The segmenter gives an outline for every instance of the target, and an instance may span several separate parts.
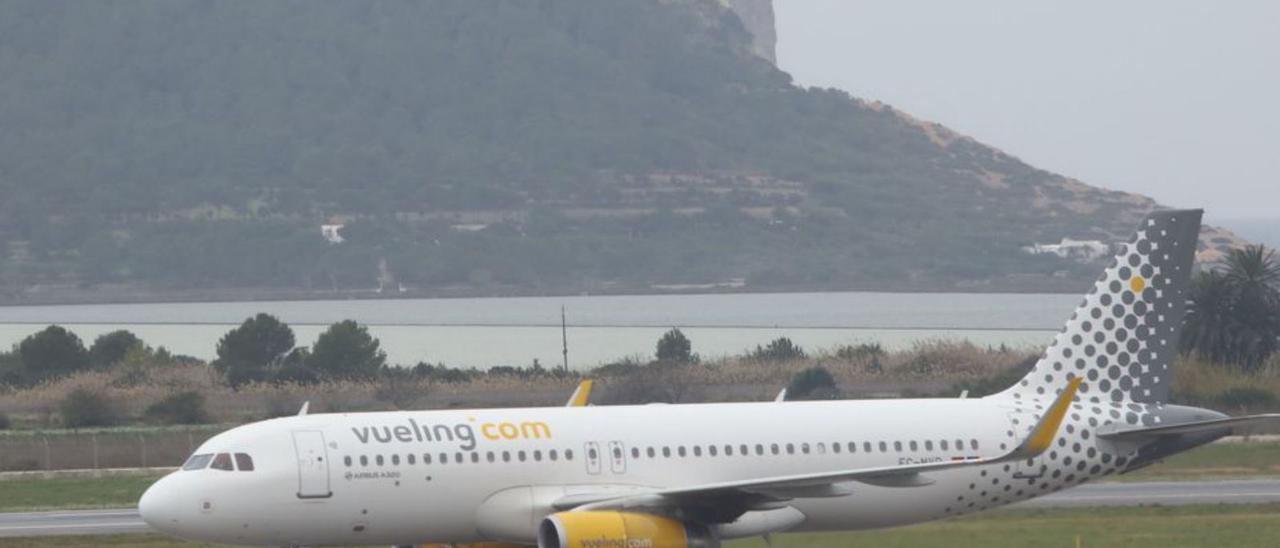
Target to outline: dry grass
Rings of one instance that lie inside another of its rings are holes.
[[[69,392],[81,387],[105,393],[125,417],[138,418],[147,406],[177,392],[192,390],[205,394],[209,416],[216,423],[236,423],[295,413],[303,401],[311,401],[313,410],[326,412],[463,407],[492,407],[559,404],[572,390],[579,376],[478,374],[463,382],[451,383],[407,376],[364,382],[328,382],[311,385],[283,384],[253,384],[234,391],[225,385],[221,376],[205,365],[191,364],[107,372],[87,372],[22,390],[0,388],[0,412],[10,416],[15,428],[60,428],[59,405]],[[630,365],[606,367],[586,375],[600,379],[600,402],[619,401],[618,392],[634,389],[637,382],[666,387],[666,398],[677,401],[733,401],[770,399],[798,371],[818,365],[829,370],[848,396],[879,396],[912,393],[946,393],[956,383],[990,377],[1003,372],[1034,355],[1033,351],[983,348],[966,342],[924,341],[905,351],[883,353],[855,352],[855,348],[830,349],[799,360],[771,361],[734,357],[694,364],[659,367],[633,361]],[[1179,401],[1210,402],[1231,388],[1254,388],[1280,395],[1280,356],[1259,374],[1246,375],[1189,358],[1176,367],[1174,391]]]

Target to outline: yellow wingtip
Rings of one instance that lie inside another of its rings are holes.
[[[572,396],[568,404],[568,407],[585,407],[589,401],[590,396],[593,386],[593,381],[588,379],[581,381]]]
[[[1084,379],[1080,377],[1074,377],[1069,383],[1066,389],[1059,395],[1057,399],[1047,412],[1040,423],[1028,438],[1026,448],[1032,455],[1037,455],[1048,449],[1052,444],[1076,394]]]

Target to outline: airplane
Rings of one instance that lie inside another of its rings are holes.
[[[278,546],[356,545],[577,548],[634,547],[717,547],[725,540],[800,531],[841,531],[898,526],[968,514],[1040,496],[1114,474],[1122,474],[1255,425],[1280,421],[1280,415],[1229,416],[1210,410],[1167,403],[1202,215],[1200,209],[1151,212],[1115,257],[1028,375],[1006,390],[986,397],[848,401],[784,401],[674,405],[586,406],[587,384],[564,407],[306,414],[239,426],[209,439],[179,469],[155,482],[138,501],[141,517],[156,530],[182,539],[227,544]]]

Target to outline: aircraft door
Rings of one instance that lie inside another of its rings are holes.
[[[323,433],[319,431],[294,431],[292,434],[297,457],[299,484],[297,495],[299,499],[324,499],[332,496],[330,485],[329,466]]]
[[[624,474],[626,471],[626,457],[624,444],[620,441],[611,441],[609,444],[609,455],[612,473],[617,474]]]
[[[602,456],[600,453],[599,443],[593,441],[585,443],[586,463],[588,473],[592,475],[599,475],[602,469],[601,460]]]

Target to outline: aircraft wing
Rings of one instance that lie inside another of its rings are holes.
[[[1098,432],[1098,438],[1119,441],[1164,436],[1188,434],[1213,431],[1229,430],[1233,433],[1247,433],[1250,429],[1265,425],[1280,425],[1280,414],[1260,414],[1254,415],[1213,419],[1182,423],[1144,427],[1124,428],[1109,432]]]
[[[985,465],[1029,459],[1039,455],[1050,447],[1083,379],[1075,378],[1063,391],[1024,440],[1010,452],[991,458],[978,457],[938,462],[887,466],[739,480],[626,494],[574,495],[556,501],[553,505],[556,509],[574,511],[640,509],[655,511],[679,509],[707,515],[697,510],[712,511],[715,515],[708,521],[717,522],[731,521],[745,512],[753,509],[777,507],[777,503],[790,499],[846,496],[852,493],[843,483],[854,482],[883,487],[917,487],[934,483],[926,474],[956,468]]]

